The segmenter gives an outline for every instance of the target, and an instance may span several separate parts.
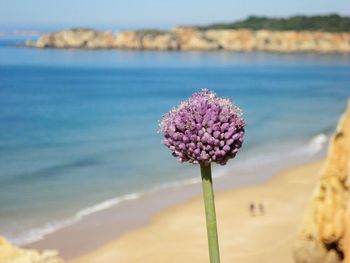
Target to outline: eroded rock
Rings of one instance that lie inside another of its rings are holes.
[[[303,222],[297,236],[294,252],[295,262],[300,263],[329,263],[350,262],[350,230],[349,195],[350,149],[350,100],[349,105],[339,123],[335,133],[331,139],[328,154],[319,183],[314,192]]]
[[[58,252],[54,250],[46,250],[41,252],[31,249],[24,249],[18,248],[10,244],[7,240],[0,236],[0,263],[63,263],[64,261],[58,256]]]
[[[35,43],[28,42],[27,45],[32,47],[43,48],[86,48],[90,49],[109,48],[114,48],[114,38],[112,32],[100,32],[95,30],[89,29],[71,29],[69,30],[65,30],[58,32],[56,32],[41,36]]]

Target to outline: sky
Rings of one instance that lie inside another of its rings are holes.
[[[0,29],[44,29],[70,27],[92,27],[104,29],[117,29],[154,28],[165,29],[180,25],[206,24],[214,22],[230,22],[243,19],[250,15],[281,16],[288,16],[298,14],[308,15],[336,13],[350,16],[350,0],[230,0],[217,0],[213,1],[201,0],[128,0],[124,1],[116,0],[0,0]]]

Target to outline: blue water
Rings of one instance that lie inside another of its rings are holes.
[[[202,88],[214,89],[220,96],[232,97],[235,103],[242,108],[248,125],[244,147],[235,162],[246,162],[258,156],[267,157],[273,151],[284,147],[285,152],[307,144],[318,134],[330,135],[350,95],[350,56],[306,54],[294,55],[283,55],[263,53],[191,52],[187,53],[171,52],[44,50],[8,47],[13,39],[0,40],[0,233],[21,244],[32,234],[31,230],[54,224],[71,217],[81,210],[112,198],[146,190],[163,184],[183,180],[197,175],[197,169],[189,165],[180,165],[160,143],[161,137],[157,132],[159,120],[166,111]]]

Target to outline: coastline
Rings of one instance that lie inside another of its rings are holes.
[[[350,44],[349,46],[350,33],[346,32],[334,32],[310,31],[283,30],[279,31],[260,29],[261,30],[243,29],[209,29],[203,30],[193,27],[177,27],[167,31],[142,30],[144,31],[123,31],[115,34],[109,31],[99,31],[92,29],[70,29],[49,33],[42,36],[35,41],[29,40],[25,42],[25,47],[44,49],[48,48],[67,49],[87,49],[94,50],[103,49],[172,51],[212,51],[223,50],[231,52],[263,52],[286,53],[299,53],[312,52],[322,54],[346,54],[350,53]]]
[[[269,262],[292,262],[292,250],[295,236],[314,188],[319,178],[319,170],[324,160],[319,160],[286,169],[259,185],[241,187],[234,189],[218,192],[216,198],[218,222],[222,260],[226,262],[231,262],[235,260],[241,262],[256,262],[263,256],[269,258]],[[141,262],[147,258],[147,262],[207,262],[207,256],[206,241],[203,212],[202,198],[198,195],[186,201],[163,209],[154,215],[148,224],[123,233],[119,238],[110,240],[100,247],[70,261],[71,263],[108,262]],[[263,202],[266,215],[253,216],[249,215],[248,206],[251,201]],[[86,237],[98,238],[99,237],[86,232]]]
[[[103,203],[97,205],[101,205],[103,209],[87,214],[79,220],[43,236],[40,240],[36,241],[25,246],[25,247],[37,249],[57,249],[62,257],[67,260],[79,257],[97,249],[103,245],[125,235],[133,231],[147,226],[153,221],[153,217],[163,213],[172,207],[190,202],[192,199],[201,195],[201,187],[199,178],[191,178],[182,182],[175,182],[167,186],[155,188],[147,192],[126,195],[123,200],[109,207],[103,207]],[[248,187],[254,187],[254,185],[263,185],[282,171],[286,169],[312,161],[318,160],[324,157],[324,149],[318,149],[317,154],[311,154],[307,151],[316,147],[315,142],[311,141],[309,145],[302,150],[304,154],[300,152],[280,152],[279,154],[284,156],[280,161],[263,159],[255,163],[250,161],[249,164],[242,165],[242,160],[224,169],[218,167],[214,167],[214,176],[216,175],[214,187],[218,192],[229,191],[239,191]],[[322,143],[318,141],[317,146],[321,147]],[[259,170],[259,174],[255,173]]]

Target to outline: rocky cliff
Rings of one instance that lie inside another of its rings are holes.
[[[151,50],[197,50],[206,51],[213,50],[242,51],[246,52],[255,51],[282,52],[282,53],[299,52],[342,53],[350,53],[350,33],[332,33],[312,31],[277,31],[259,30],[255,31],[242,29],[237,30],[223,29],[200,30],[189,27],[179,27],[169,31],[137,31],[121,32],[115,35],[110,32],[101,32],[90,29],[78,29],[66,30],[45,35],[41,37],[35,42],[27,41],[26,45],[30,47],[43,48],[68,48],[105,49],[109,48],[128,49]]]
[[[350,262],[350,201],[349,196],[350,164],[350,100],[348,108],[340,120],[335,133],[331,139],[328,154],[321,176],[319,183],[314,192],[309,206],[297,237],[294,250],[295,262],[300,263],[327,263]]]
[[[63,260],[59,257],[57,252],[52,250],[48,250],[41,252],[35,250],[29,249],[22,249],[12,246],[8,241],[1,237],[0,238],[0,263],[63,263]]]
[[[90,29],[71,29],[69,30],[64,30],[59,32],[51,33],[41,36],[34,44],[31,40],[26,41],[26,45],[30,47],[45,48],[80,48],[95,49],[99,49],[114,48],[114,35],[110,32],[101,32]]]

